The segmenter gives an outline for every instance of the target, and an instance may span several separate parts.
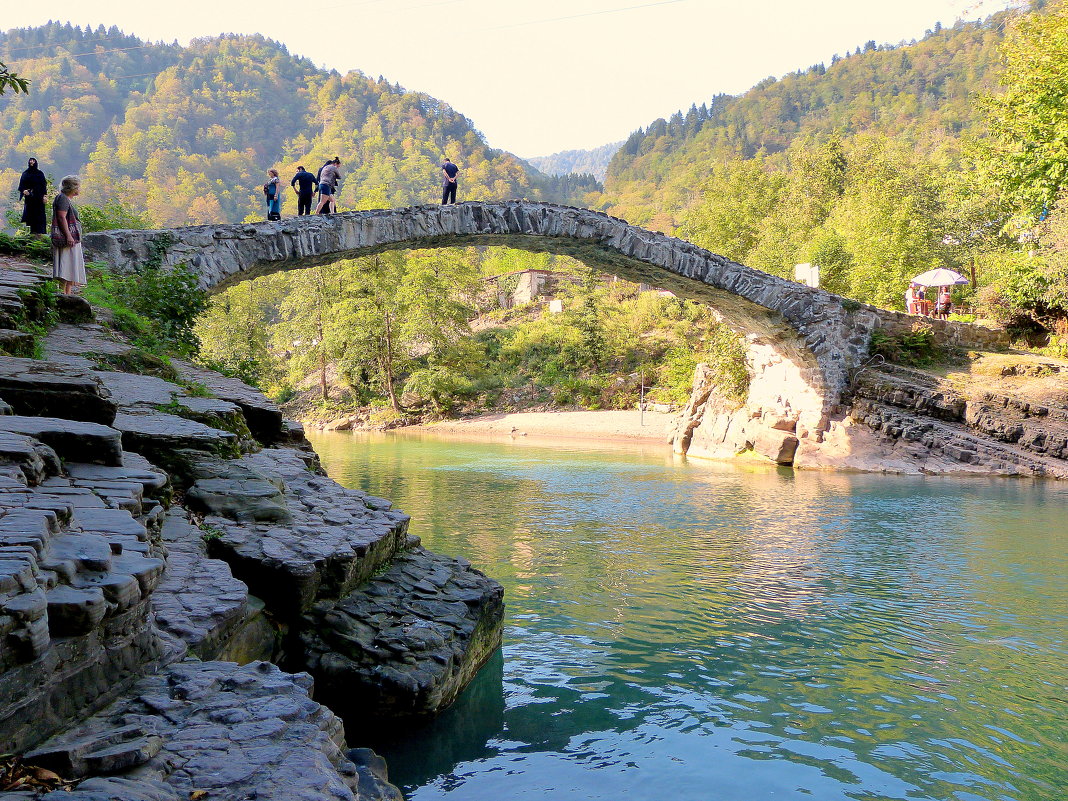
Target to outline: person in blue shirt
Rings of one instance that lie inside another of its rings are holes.
[[[314,175],[305,170],[304,166],[300,165],[291,181],[291,187],[296,188],[298,197],[298,216],[311,214],[311,204],[315,190],[318,185],[318,181]]]
[[[270,221],[280,220],[281,194],[282,187],[280,183],[280,177],[277,169],[272,168],[267,171],[268,177],[268,181],[264,186],[264,190],[267,206],[267,219]]]
[[[444,162],[441,166],[443,174],[443,181],[442,206],[451,203],[456,204],[457,179],[457,175],[459,171],[458,167],[446,156]]]

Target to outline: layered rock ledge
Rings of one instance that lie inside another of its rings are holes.
[[[396,679],[379,693],[379,711],[352,709],[348,724],[354,737],[388,711],[431,713],[450,703],[500,643],[502,588],[464,563],[429,554],[407,533],[408,517],[380,498],[340,487],[324,475],[299,426],[285,421],[276,407],[251,387],[180,362],[174,363],[141,351],[73,304],[66,323],[53,329],[44,343],[47,360],[0,357],[0,748],[78,783],[70,789],[0,793],[0,799],[69,798],[91,801],[176,801],[189,798],[264,799],[400,799],[379,758],[366,748],[348,749],[341,720],[326,706],[342,693],[322,667],[332,654],[304,645],[335,633],[325,621],[367,614],[373,642],[389,641],[377,667]],[[45,277],[31,268],[12,277],[0,268],[0,285],[37,286]],[[374,657],[365,653],[360,669],[374,671]],[[406,629],[408,603],[419,611]],[[322,686],[302,670],[313,664]],[[3,307],[21,320],[29,312]],[[14,305],[22,294],[0,298]]]

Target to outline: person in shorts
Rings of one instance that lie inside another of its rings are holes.
[[[318,175],[320,198],[316,211],[317,214],[331,213],[336,210],[335,196],[341,177],[340,165],[341,161],[339,157],[335,158],[323,165]],[[323,211],[324,207],[329,207],[329,211]]]

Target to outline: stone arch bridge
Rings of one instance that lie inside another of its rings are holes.
[[[507,201],[350,212],[248,224],[195,226],[165,231],[118,230],[88,234],[84,237],[88,258],[105,261],[118,271],[135,270],[163,249],[162,266],[187,263],[207,290],[218,290],[255,277],[398,249],[493,245],[570,256],[596,268],[634,282],[647,283],[711,306],[730,327],[747,337],[752,381],[748,405],[756,415],[773,407],[776,414],[795,423],[798,431],[820,431],[838,406],[852,370],[863,364],[873,329],[909,330],[916,319],[872,307],[747,267],[676,238],[642,229],[596,211],[528,201]],[[970,347],[988,346],[998,335],[981,327],[932,321],[936,335],[949,343]]]

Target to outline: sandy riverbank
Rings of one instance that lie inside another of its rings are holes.
[[[565,411],[523,412],[504,414],[493,414],[458,420],[449,420],[421,426],[423,430],[434,432],[490,435],[525,436],[544,438],[655,442],[665,443],[678,415],[646,411],[643,416],[636,410],[617,411]]]

